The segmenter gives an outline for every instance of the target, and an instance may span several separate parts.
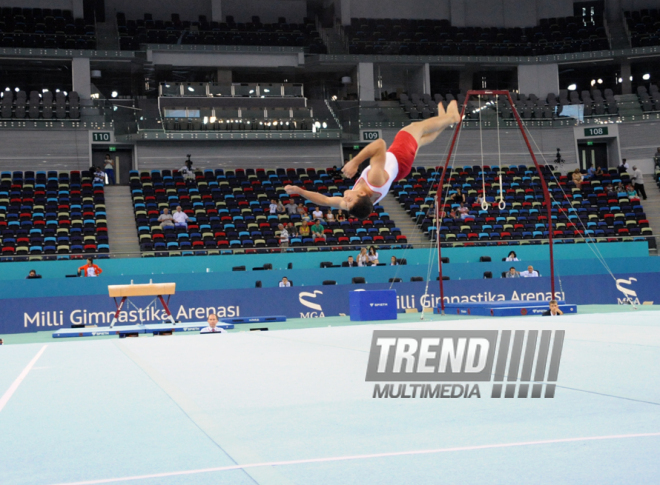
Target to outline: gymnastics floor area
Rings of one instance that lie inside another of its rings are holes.
[[[246,331],[250,326],[240,326],[226,334],[128,338],[52,339],[48,333],[6,336],[0,354],[0,484],[82,484],[123,483],[140,485],[209,484],[309,485],[350,484],[512,484],[657,483],[660,442],[660,319],[655,307],[580,307],[577,314],[558,318],[528,317],[494,318],[423,314],[399,314],[398,321],[354,324],[346,317],[289,321],[266,332]],[[492,399],[487,391],[478,398],[441,399],[437,398],[384,399],[372,397],[374,384],[364,381],[373,331],[379,329],[566,330],[554,399]]]

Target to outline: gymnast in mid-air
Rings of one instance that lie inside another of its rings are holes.
[[[441,132],[460,121],[460,116],[456,101],[451,101],[445,111],[442,104],[438,104],[438,116],[410,124],[399,131],[389,149],[382,139],[376,140],[365,147],[351,160],[343,166],[342,172],[348,179],[354,177],[361,163],[370,158],[370,165],[364,169],[352,189],[346,190],[342,197],[329,197],[316,192],[311,192],[297,186],[288,185],[284,188],[288,194],[301,196],[320,206],[328,206],[348,211],[350,215],[359,219],[366,219],[373,211],[373,206],[386,196],[393,182],[404,178],[410,173],[418,149],[434,141]]]

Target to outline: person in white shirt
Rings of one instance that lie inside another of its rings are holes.
[[[174,223],[175,227],[182,227],[187,228],[188,215],[184,212],[182,210],[181,206],[177,206],[175,211],[173,215]]]
[[[279,282],[279,287],[291,287],[291,283],[289,282],[287,277],[283,277],[282,279],[283,280]]]
[[[313,212],[312,215],[314,219],[323,220],[323,213],[318,206],[317,206]]]
[[[174,220],[171,214],[169,214],[169,209],[165,208],[164,207],[163,212],[159,217],[158,220],[162,229],[166,226],[173,226],[174,224],[173,220]]]
[[[278,228],[280,232],[279,240],[280,242],[280,247],[288,247],[289,243],[289,234],[287,230],[283,225],[284,224],[280,224],[279,223]]]
[[[375,247],[371,246],[368,251],[368,255],[367,256],[368,260],[371,265],[375,265],[379,264],[378,257],[378,253]]]
[[[271,202],[269,206],[269,211],[270,215],[276,215],[277,213],[277,202],[275,199],[271,199]]]
[[[391,258],[391,262],[390,265],[398,265],[398,262],[396,256],[392,256]]]
[[[208,319],[207,317],[208,326],[204,328],[200,331],[201,334],[210,333],[227,333],[227,331],[221,327],[217,327],[218,322],[218,318],[216,314],[209,314]]]
[[[368,264],[368,257],[367,250],[366,248],[362,248],[356,259],[357,259],[358,268],[359,267],[367,266]]]
[[[632,180],[634,184],[634,188],[638,194],[642,196],[643,200],[646,200],[647,198],[645,190],[644,185],[643,175],[641,171],[637,166],[633,166],[633,175]]]
[[[511,251],[508,256],[507,255],[506,261],[521,261],[517,258],[517,254],[513,251]]]
[[[529,265],[526,271],[520,272],[520,277],[526,278],[529,277],[539,277],[539,273],[538,272],[534,270],[533,266]]]
[[[329,221],[334,221],[335,219],[334,214],[333,214],[331,209],[329,208],[326,214],[326,220]]]
[[[462,203],[461,203],[459,209],[458,207],[458,212],[460,215],[461,219],[465,219],[465,218],[469,217],[469,209]]]

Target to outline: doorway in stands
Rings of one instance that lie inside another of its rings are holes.
[[[601,142],[587,141],[580,141],[578,144],[579,163],[580,169],[586,170],[591,166],[602,168],[604,170],[608,170],[608,143],[605,141]]]
[[[128,146],[92,145],[92,165],[103,168],[106,155],[110,155],[115,165],[115,173],[116,183],[122,185],[128,185],[130,172],[133,168],[133,146]]]

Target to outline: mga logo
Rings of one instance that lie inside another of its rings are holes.
[[[319,295],[323,295],[323,291],[316,290],[313,292],[303,292],[299,293],[299,302],[304,306],[313,310],[307,313],[303,312],[300,313],[300,318],[316,318],[325,317],[322,307],[319,303],[314,302],[306,300],[305,298],[315,298]]]
[[[624,294],[624,298],[617,298],[619,305],[630,304],[639,305],[640,303],[636,292],[632,289],[622,286],[623,284],[630,285],[638,280],[632,277],[629,279],[616,279],[616,285],[617,289]]]

